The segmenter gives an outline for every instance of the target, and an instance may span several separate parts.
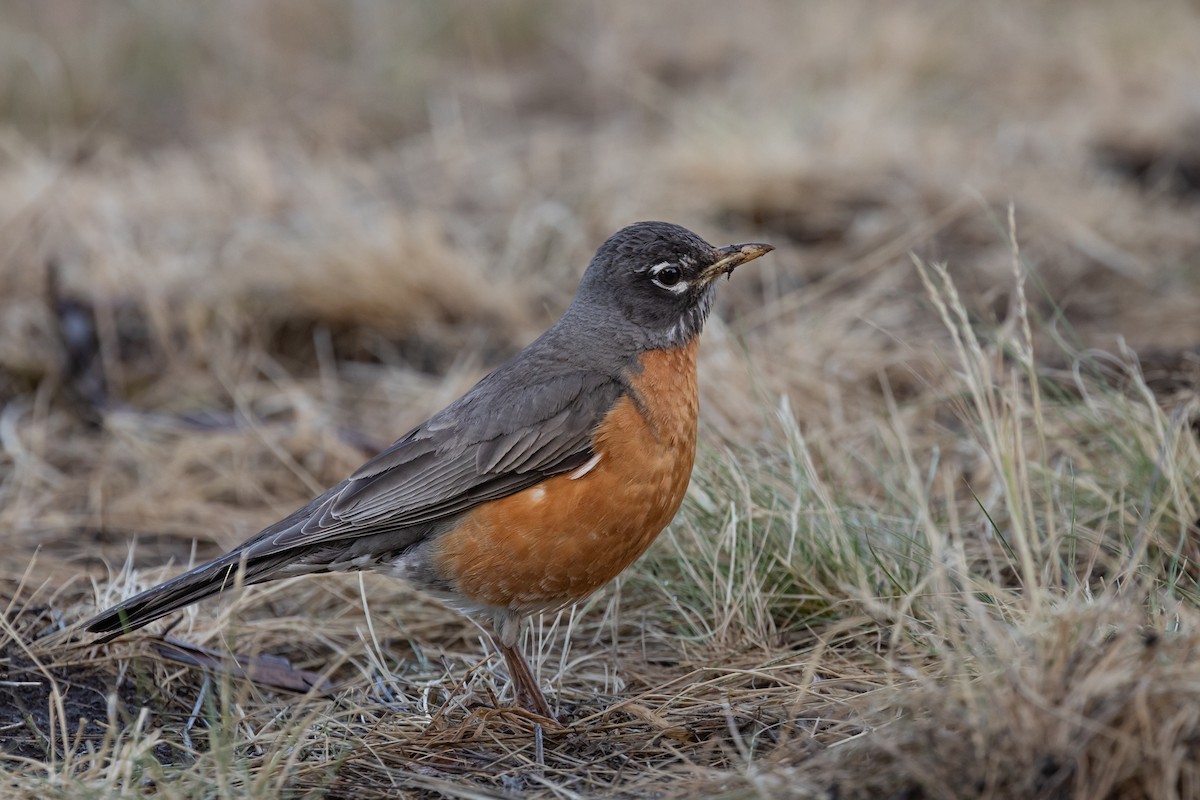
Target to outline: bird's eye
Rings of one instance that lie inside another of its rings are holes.
[[[652,270],[651,277],[654,283],[663,288],[675,292],[686,287],[686,283],[681,285],[682,275],[682,270],[676,265],[670,263],[657,266]]]
[[[682,274],[680,268],[673,266],[668,266],[660,270],[655,277],[659,283],[667,286],[671,286],[677,283],[680,279]]]

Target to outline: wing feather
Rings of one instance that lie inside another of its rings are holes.
[[[550,477],[576,469],[592,457],[592,435],[597,425],[625,389],[623,381],[599,373],[583,371],[552,363],[535,386],[498,370],[457,401],[383,451],[346,480],[289,518],[291,524],[274,526],[245,543],[255,551],[314,547],[339,540],[429,524],[463,512],[483,502],[512,494]]]

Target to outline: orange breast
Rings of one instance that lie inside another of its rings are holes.
[[[534,609],[556,607],[588,596],[636,560],[677,513],[689,482],[695,451],[698,404],[695,363],[696,341],[682,348],[648,353],[641,358],[642,372],[632,377],[639,402],[624,396],[608,414],[594,433],[593,448],[600,458],[592,468],[554,477],[514,495],[483,505],[471,512],[458,527],[438,539],[433,556],[436,569],[452,582],[456,591],[472,601],[494,607]]]

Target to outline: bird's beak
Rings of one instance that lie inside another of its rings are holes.
[[[755,259],[775,249],[772,245],[761,243],[732,244],[716,250],[719,259],[700,274],[700,281],[705,284],[712,282],[723,274],[729,276],[737,266]]]

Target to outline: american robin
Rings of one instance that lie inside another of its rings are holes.
[[[615,233],[596,252],[567,311],[546,332],[458,399],[360,467],[353,475],[224,555],[127,600],[86,622],[87,630],[118,636],[231,586],[239,574],[246,585],[303,574],[372,569],[406,580],[462,613],[493,625],[520,705],[547,718],[551,710],[517,645],[521,623],[531,613],[561,609],[590,595],[639,558],[680,508],[694,462],[698,408],[696,361],[698,338],[713,303],[717,278],[774,249],[760,242],[715,248],[682,226],[661,222],[639,222]]]

